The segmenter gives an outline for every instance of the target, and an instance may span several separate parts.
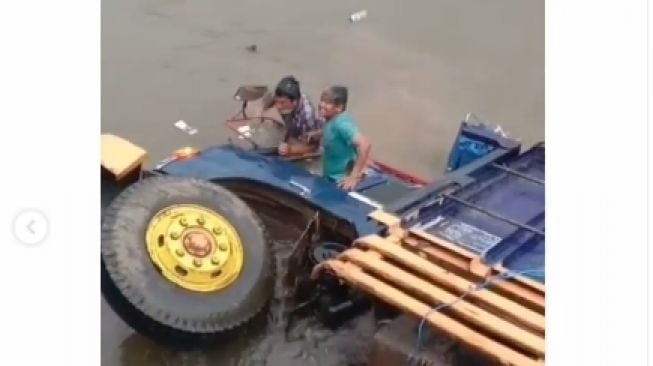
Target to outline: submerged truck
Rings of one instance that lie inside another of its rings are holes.
[[[425,328],[432,329],[500,364],[535,365],[544,363],[545,272],[544,143],[523,150],[521,144],[483,123],[463,121],[450,153],[444,177],[431,183],[373,159],[362,182],[351,192],[345,192],[318,174],[319,156],[280,157],[275,148],[283,134],[283,123],[265,108],[265,87],[241,87],[233,98],[243,103],[240,111],[225,122],[236,136],[226,144],[202,149],[184,148],[147,170],[147,151],[115,135],[102,135],[102,158],[103,192],[110,189],[102,219],[101,267],[103,295],[115,312],[137,331],[162,343],[214,344],[221,336],[251,321],[270,301],[275,273],[271,257],[266,216],[281,217],[284,222],[302,229],[302,234],[292,249],[293,294],[311,304],[320,318],[334,327],[368,307],[392,309],[386,336],[405,316],[420,322],[418,327],[407,331],[415,339],[401,339],[408,344],[421,344]],[[399,354],[401,358],[414,354],[391,347],[376,347],[377,352]]]

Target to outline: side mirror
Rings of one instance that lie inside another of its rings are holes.
[[[234,100],[242,102],[242,110],[243,118],[247,118],[246,108],[247,108],[249,102],[258,101],[256,100],[262,99],[262,104],[264,109],[270,107],[273,103],[273,99],[271,95],[268,91],[268,86],[258,86],[246,85],[239,87],[234,95]]]
[[[246,85],[239,87],[234,95],[234,100],[244,102],[248,102],[257,100],[265,96],[268,91],[268,86],[258,86]]]

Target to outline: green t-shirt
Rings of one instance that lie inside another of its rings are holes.
[[[359,135],[359,130],[355,122],[349,113],[343,112],[327,122],[324,128],[322,138],[323,147],[324,151],[323,156],[323,175],[328,178],[336,182],[342,181],[349,173],[355,164],[358,155],[356,147],[354,143]]]

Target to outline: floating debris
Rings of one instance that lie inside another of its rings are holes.
[[[251,138],[252,134],[252,130],[250,126],[249,125],[245,125],[237,128],[237,130],[239,134],[239,138],[242,139],[247,138]]]
[[[175,121],[174,125],[176,128],[190,135],[195,135],[198,131],[197,129],[189,125],[184,121],[180,120],[176,122]]]
[[[368,10],[362,10],[351,14],[349,18],[350,20],[350,22],[355,23],[360,21],[366,18],[368,14],[367,11]]]
[[[252,53],[256,53],[258,50],[258,48],[256,44],[253,44],[248,46],[247,45],[246,50]]]

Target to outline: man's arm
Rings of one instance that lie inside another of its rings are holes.
[[[312,131],[303,136],[302,141],[290,143],[284,142],[280,148],[279,154],[283,155],[300,155],[312,153],[318,151],[320,146],[320,141],[322,133],[322,130],[315,130],[317,131]]]
[[[320,145],[316,144],[312,144],[303,142],[294,143],[288,144],[288,148],[287,155],[300,155],[312,153],[317,151]]]
[[[340,184],[341,188],[349,191],[354,189],[360,182],[368,162],[371,149],[371,144],[365,136],[361,134],[358,128],[355,124],[348,124],[339,131],[347,141],[356,148],[358,153],[356,162],[349,174]]]
[[[362,177],[363,172],[366,167],[368,162],[371,149],[371,145],[365,136],[361,135],[354,141],[354,147],[355,145],[358,151],[358,158],[349,176],[359,179]]]
[[[318,151],[320,145],[320,141],[322,134],[322,130],[321,129],[317,130],[314,130],[307,133],[303,136],[301,141],[287,145],[288,149],[287,154],[290,155],[300,155],[312,153]]]

